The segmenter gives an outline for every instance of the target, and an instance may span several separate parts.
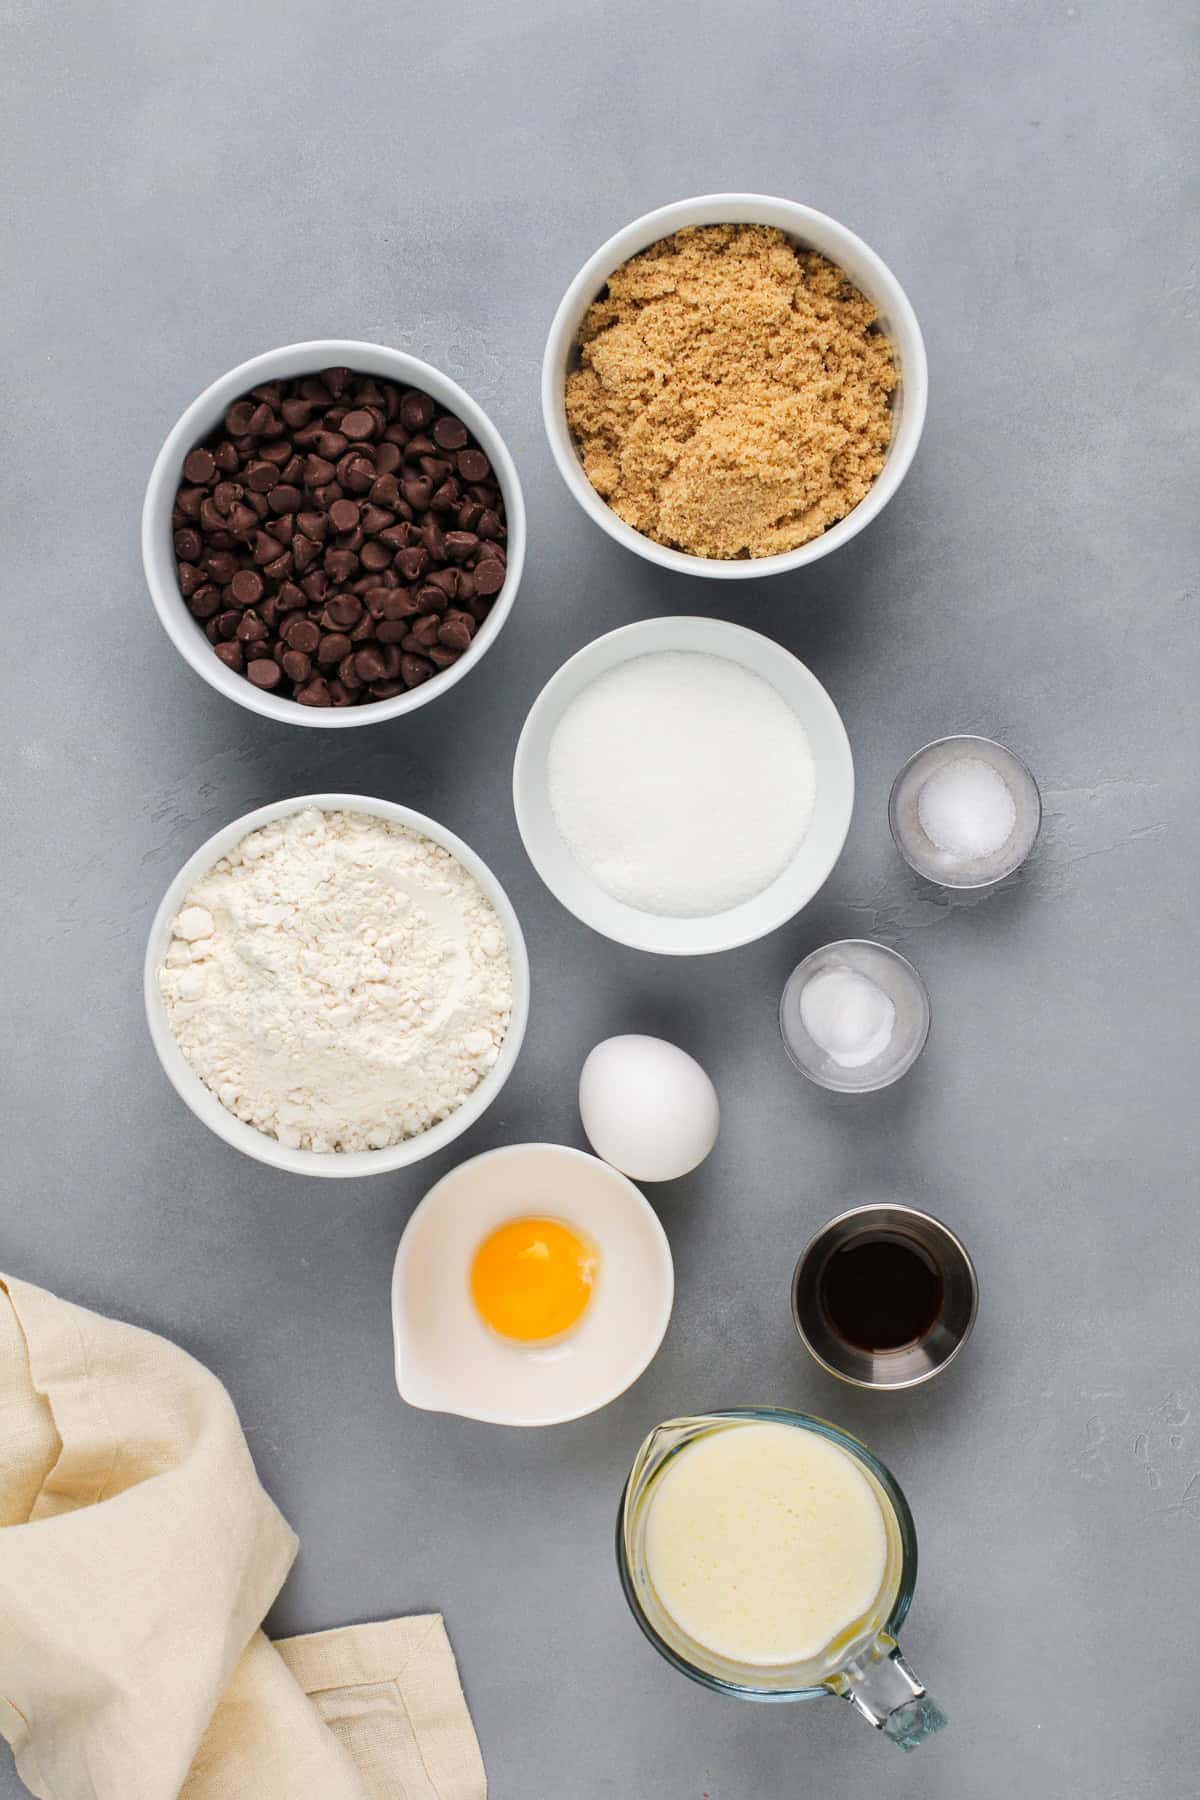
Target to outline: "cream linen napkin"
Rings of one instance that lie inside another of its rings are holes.
[[[101,1317],[17,1280],[0,1275],[0,1725],[26,1784],[40,1800],[433,1800],[484,1800],[484,1770],[443,1623],[437,1615],[325,1632],[272,1646],[257,1628],[294,1559],[298,1541],[259,1484],[233,1405],[217,1379],[178,1347],[137,1328]]]

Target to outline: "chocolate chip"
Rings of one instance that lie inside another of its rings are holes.
[[[254,569],[239,569],[233,576],[230,582],[230,597],[237,605],[245,607],[254,605],[262,596],[264,589],[263,579]]]
[[[185,454],[171,516],[180,593],[221,660],[265,691],[279,691],[306,705],[345,706],[391,698],[457,662],[504,581],[503,502],[488,459],[459,418],[438,408],[430,396],[343,368],[263,384],[230,405],[220,428]]]
[[[222,550],[212,550],[205,559],[205,568],[213,579],[223,585],[230,583],[239,566],[237,558],[232,551]]]
[[[260,437],[274,436],[279,428],[279,421],[269,405],[263,401],[254,409],[246,428],[249,435]]]
[[[499,592],[503,585],[505,577],[505,569],[503,564],[493,559],[485,559],[478,562],[473,572],[476,592],[481,597],[491,596]]]
[[[413,623],[413,634],[421,648],[425,650],[441,640],[440,636],[442,620],[438,614],[420,616]]]
[[[425,573],[429,565],[429,553],[422,544],[408,546],[397,553],[395,561],[397,568],[406,581],[417,582]]]
[[[326,611],[333,623],[340,628],[349,628],[358,622],[363,610],[362,603],[356,595],[338,595],[329,602]]]
[[[252,684],[263,690],[269,690],[278,686],[282,678],[282,672],[278,664],[271,658],[256,658],[248,663],[246,673]]]
[[[186,455],[183,465],[183,474],[189,482],[200,484],[207,484],[216,472],[216,465],[212,454],[204,447],[196,447]]]
[[[430,396],[415,390],[410,390],[401,396],[399,415],[402,425],[410,432],[421,431],[429,424],[433,417],[435,408]]]
[[[477,448],[468,448],[460,451],[457,456],[456,462],[459,473],[465,481],[473,483],[484,482],[491,473],[491,465],[485,454]]]
[[[295,572],[303,572],[313,561],[319,553],[319,545],[297,530],[293,535],[291,547]]]
[[[289,647],[310,655],[317,650],[321,635],[319,628],[314,622],[306,619],[292,619],[284,628],[282,634]]]
[[[334,502],[330,508],[328,517],[336,532],[348,532],[353,530],[359,521],[359,506],[355,501],[344,498]]]
[[[342,586],[351,580],[359,569],[359,558],[354,552],[343,548],[336,548],[326,552],[324,559],[324,568],[330,579]]]
[[[188,605],[193,616],[202,621],[212,617],[218,610],[220,603],[219,591],[214,584],[204,584],[196,589],[189,598]]]
[[[341,632],[329,634],[321,638],[316,652],[317,660],[322,665],[338,663],[351,652],[352,646],[348,636]]]
[[[331,705],[331,696],[327,682],[320,676],[295,689],[294,697],[300,704],[322,707]]]
[[[354,493],[368,494],[376,479],[376,472],[373,464],[364,457],[359,456],[348,464],[343,478],[346,486]]]
[[[459,451],[467,444],[468,436],[466,428],[461,421],[452,415],[444,415],[434,423],[432,433],[434,440],[443,450]]]
[[[451,602],[457,598],[460,584],[460,575],[457,568],[445,567],[432,571],[426,580],[429,585],[440,590],[447,602]]]
[[[388,620],[401,620],[406,619],[418,613],[420,609],[420,603],[417,595],[406,589],[398,589],[389,593],[384,601],[381,616]]]
[[[468,649],[475,630],[474,620],[468,615],[460,613],[447,614],[437,632],[437,642],[447,647],[460,651]]]

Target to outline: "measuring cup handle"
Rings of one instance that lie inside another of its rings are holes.
[[[905,1750],[912,1750],[945,1726],[947,1720],[905,1661],[895,1640],[882,1633],[870,1649],[852,1661],[828,1683],[832,1691],[846,1699],[872,1727],[879,1730]]]

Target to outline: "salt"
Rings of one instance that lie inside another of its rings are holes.
[[[592,682],[566,707],[549,745],[547,773],[550,803],[559,830],[576,861],[606,893],[634,908],[661,916],[706,917],[732,908],[766,889],[792,861],[811,823],[816,790],[815,767],[806,732],[789,705],[769,682],[736,662],[704,653],[665,651],[630,659]]]
[[[919,822],[928,839],[941,851],[961,860],[986,858],[1002,848],[1011,836],[1018,818],[1013,796],[1001,775],[992,765],[978,758],[962,758],[945,764],[932,774],[919,791],[917,809]]]
[[[891,997],[870,978],[844,965],[830,965],[818,971],[802,987],[799,1004],[801,1020],[811,1040],[841,1068],[861,1068],[879,1058],[889,1047],[895,1026],[896,1009]]]

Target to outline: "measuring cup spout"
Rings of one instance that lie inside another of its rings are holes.
[[[849,1663],[826,1683],[832,1692],[847,1700],[867,1722],[905,1750],[910,1752],[947,1724],[946,1718],[903,1658],[895,1640],[883,1632],[867,1650]]]

